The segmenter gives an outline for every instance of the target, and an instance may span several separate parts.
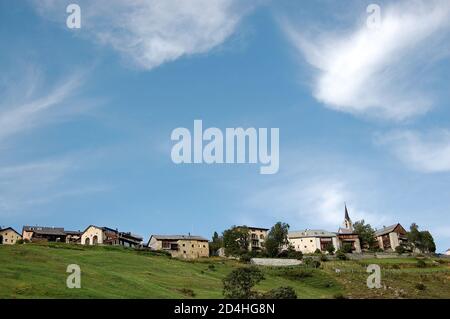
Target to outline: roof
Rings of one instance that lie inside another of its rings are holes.
[[[139,241],[143,241],[143,237],[139,236],[140,235],[133,234],[129,232],[122,232],[118,234],[122,237],[123,237],[132,239],[141,242]]]
[[[80,235],[84,232],[78,231],[77,231],[65,230],[65,233],[69,235]]]
[[[58,235],[62,236],[66,235],[64,228],[58,227],[52,227],[34,226],[23,226],[23,231],[27,231],[42,235]]]
[[[158,240],[191,240],[204,241],[208,241],[208,240],[200,236],[182,235],[151,235],[150,240],[152,237]]]
[[[288,233],[288,237],[290,238],[319,237],[336,237],[336,234],[332,232],[330,232],[323,230],[309,230],[307,229],[303,231],[293,231]]]
[[[341,234],[354,234],[354,231],[350,229],[346,228],[339,227],[341,228],[338,229],[338,233]]]
[[[375,231],[375,236],[380,236],[393,232],[398,225],[401,225],[398,223],[387,227],[385,227],[379,230]]]
[[[256,227],[250,226],[240,225],[242,226],[237,226],[238,228],[241,227],[245,227],[251,230],[256,230],[269,231],[269,229],[267,228]]]
[[[6,228],[1,229],[0,227],[0,232],[6,231],[7,230],[11,230],[13,231],[20,236],[21,236],[21,234],[17,232],[14,228],[10,227],[6,227],[8,228]]]
[[[345,205],[345,220],[350,220],[349,213],[348,215],[348,210],[346,206],[346,203]]]

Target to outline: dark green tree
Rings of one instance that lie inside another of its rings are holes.
[[[375,232],[373,228],[372,228],[370,224],[365,224],[365,220],[361,220],[356,222],[355,222],[353,226],[354,228],[354,232],[359,235],[358,236],[360,240],[361,244],[362,247],[368,249],[372,249],[375,247],[376,243]]]
[[[271,229],[268,234],[264,244],[265,244],[265,248],[268,256],[272,257],[276,257],[280,253],[283,248],[289,244],[288,239],[289,226],[287,223],[277,222]]]
[[[212,240],[209,245],[210,253],[211,256],[216,255],[218,250],[223,247],[223,238],[220,237],[217,232],[214,232],[212,239]]]
[[[254,286],[264,279],[264,275],[258,268],[254,267],[242,267],[234,270],[227,275],[223,280],[223,294],[225,298],[232,299],[248,299],[256,297],[258,295],[251,290]]]
[[[419,231],[419,226],[415,223],[411,223],[410,230],[407,235],[409,245],[411,249],[417,249],[421,252],[426,253],[434,253],[436,250],[436,246],[433,237],[429,231]]]
[[[228,255],[239,256],[248,252],[249,242],[250,238],[249,231],[248,227],[244,226],[238,227],[234,226],[229,229],[223,232],[223,246],[225,249],[225,254]]]

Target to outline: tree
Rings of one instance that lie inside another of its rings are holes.
[[[417,248],[420,252],[427,253],[434,253],[436,250],[436,246],[433,237],[429,231],[419,231],[419,226],[415,223],[411,223],[410,230],[407,235],[408,241],[412,249]]]
[[[341,249],[343,253],[352,253],[352,245],[349,243],[345,243],[343,244]]]
[[[248,227],[244,226],[238,227],[234,226],[229,229],[223,232],[223,246],[225,250],[226,255],[230,255],[239,256],[248,252],[249,242],[250,239]]]
[[[251,290],[257,284],[264,279],[264,275],[258,268],[254,267],[242,267],[234,270],[227,275],[223,280],[223,294],[225,298],[234,299],[248,299],[256,297],[256,293]]]
[[[325,248],[326,251],[331,255],[333,255],[335,251],[335,248],[333,244],[329,243],[328,243]]]
[[[276,257],[285,246],[289,244],[288,237],[289,226],[287,223],[277,222],[270,230],[265,241],[265,248],[268,256],[272,257]]]
[[[375,232],[373,228],[372,228],[370,224],[365,224],[365,220],[361,220],[354,223],[353,228],[354,226],[354,232],[359,235],[358,236],[360,240],[362,248],[363,247],[369,249],[373,249],[376,244]]]
[[[223,238],[220,237],[217,232],[214,232],[212,239],[212,240],[209,245],[210,253],[210,255],[216,255],[217,251],[222,247],[223,247]]]

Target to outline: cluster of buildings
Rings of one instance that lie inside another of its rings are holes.
[[[146,245],[142,245],[143,237],[129,232],[122,232],[117,229],[90,225],[83,231],[72,231],[56,227],[24,226],[21,235],[11,227],[0,229],[0,244],[14,244],[20,240],[34,242],[40,241],[74,243],[84,245],[117,245],[134,248],[143,247],[153,250],[163,250],[169,252],[172,256],[177,258],[194,259],[202,257],[209,257],[209,240],[199,236],[183,235],[152,235]],[[362,249],[359,237],[355,232],[346,206],[345,208],[344,222],[337,232],[331,232],[323,230],[306,229],[302,231],[292,231],[288,233],[289,244],[296,250],[306,254],[315,252],[319,250],[325,253],[331,244],[336,250],[348,245],[354,253],[361,253]],[[398,223],[391,226],[385,227],[375,232],[376,241],[379,248],[385,251],[395,251],[395,248],[406,243],[407,239],[407,231]],[[255,227],[247,227],[249,231],[249,251],[263,251],[264,243],[270,229]],[[450,255],[450,249],[445,253]]]

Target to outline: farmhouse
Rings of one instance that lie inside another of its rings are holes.
[[[137,235],[132,234],[129,232],[120,232],[116,229],[105,227],[101,227],[90,225],[86,229],[81,236],[81,244],[86,245],[120,245],[126,247],[139,247],[143,239],[143,238]]]
[[[22,239],[22,236],[16,231],[11,227],[7,227],[9,228],[0,229],[0,245],[4,244],[5,245],[11,245],[15,244],[18,240]]]
[[[406,244],[407,240],[407,233],[405,229],[398,223],[385,228],[376,231],[375,234],[379,247],[384,250],[395,250],[395,248],[401,245]]]
[[[303,253],[314,253],[318,249],[321,251],[326,251],[327,247],[332,244],[336,249],[337,245],[337,234],[323,230],[307,230],[302,231],[294,231],[288,233],[288,238],[289,242],[293,247],[296,251],[300,251]]]
[[[361,253],[361,247],[359,238],[358,234],[354,233],[353,224],[350,218],[346,205],[345,206],[345,215],[344,219],[343,226],[338,229],[337,236],[337,249],[344,247],[344,245],[350,245],[353,252],[357,253]]]
[[[249,251],[259,251],[263,249],[264,247],[264,242],[267,236],[269,229],[265,228],[253,227],[247,227],[249,230],[249,240],[250,238],[249,245]],[[241,227],[245,227],[243,226],[238,226],[238,228]]]
[[[66,242],[66,234],[64,228],[56,227],[31,226],[23,226],[22,232],[22,236],[24,240],[34,241],[35,242],[39,241],[54,242]]]
[[[170,252],[171,256],[176,258],[193,259],[204,257],[209,257],[209,245],[208,240],[204,238],[199,236],[183,235],[151,235],[147,246],[152,250],[164,250]]]
[[[81,238],[82,232],[80,231],[73,231],[67,230],[65,231],[66,235],[66,243],[81,243]]]

